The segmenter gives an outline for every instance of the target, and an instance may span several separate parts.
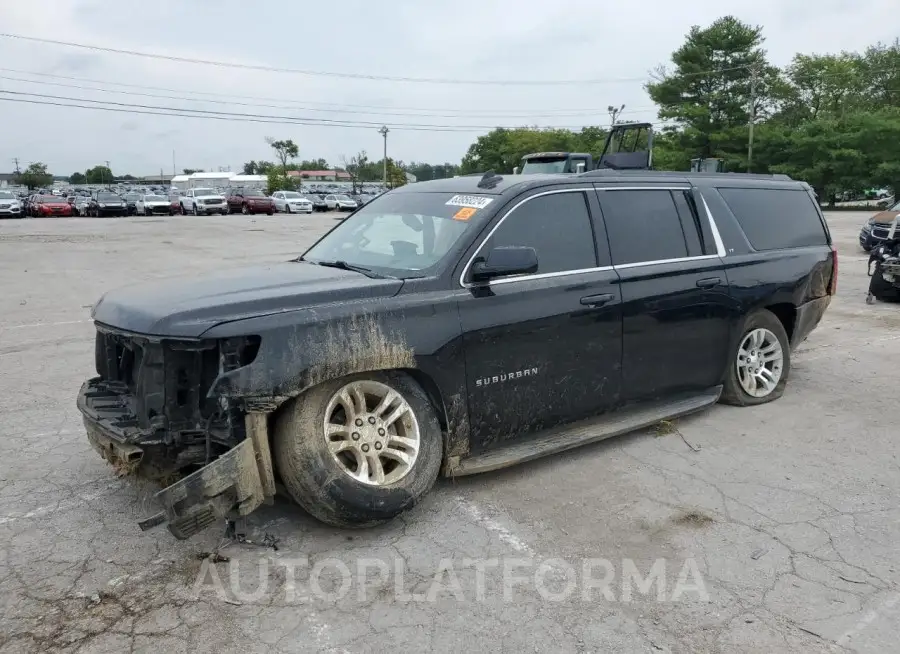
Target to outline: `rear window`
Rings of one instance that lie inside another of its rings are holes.
[[[759,251],[827,244],[826,232],[812,199],[805,190],[776,189],[720,188],[719,192],[738,221],[753,248]]]

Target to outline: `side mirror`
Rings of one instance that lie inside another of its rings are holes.
[[[479,257],[473,264],[471,270],[471,277],[474,282],[485,282],[495,278],[511,275],[536,273],[538,269],[538,258],[534,248],[521,246],[505,246],[493,248],[486,258]]]
[[[515,175],[519,174],[519,167],[517,166],[513,168],[513,174],[515,174]]]
[[[576,165],[576,173],[581,173],[585,172],[585,167],[586,167],[584,162],[578,162]]]

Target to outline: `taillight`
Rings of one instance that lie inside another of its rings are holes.
[[[831,245],[832,257],[832,261],[833,267],[831,280],[828,291],[829,295],[835,295],[836,293],[838,272],[838,252],[835,246]]]

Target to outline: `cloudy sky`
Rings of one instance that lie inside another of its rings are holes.
[[[344,0],[332,3],[279,0],[0,0],[0,33],[193,59],[324,74],[301,74],[179,62],[0,37],[0,92],[1,98],[118,108],[119,112],[0,101],[0,171],[11,170],[13,156],[23,164],[43,160],[55,174],[69,174],[109,160],[115,173],[152,174],[176,168],[236,169],[249,159],[272,159],[265,137],[290,138],[299,144],[301,159],[322,157],[334,164],[362,149],[380,157],[382,142],[376,126],[389,125],[388,155],[407,161],[458,162],[476,136],[492,127],[532,124],[574,127],[608,123],[607,105],[626,104],[622,119],[655,119],[655,111],[642,86],[649,73],[678,47],[692,24],[706,25],[727,12],[764,28],[771,61],[784,66],[796,52],[859,50],[876,41],[890,41],[900,35],[896,0],[644,0],[628,3],[605,0],[455,0],[446,3],[417,0]],[[113,103],[272,116],[275,122],[262,124],[223,115],[226,120],[141,114]],[[397,77],[464,82],[489,80],[506,83],[489,84],[404,82]],[[577,85],[509,84],[514,81],[593,80]]]

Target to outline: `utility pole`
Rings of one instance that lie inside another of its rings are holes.
[[[173,148],[172,155],[173,173],[173,177],[177,175],[176,164],[175,151]]]
[[[750,110],[748,142],[748,154],[747,173],[752,172],[752,162],[753,148],[754,128],[756,117],[757,93],[759,73],[758,64],[754,63],[750,70],[751,74],[750,103]]]
[[[16,175],[20,175],[19,160],[16,156],[14,159],[13,157],[13,161],[15,165],[15,171]]]
[[[383,183],[386,187],[388,182],[387,161],[387,136],[390,130],[389,130],[386,125],[381,127],[378,131],[383,136],[384,142],[383,167]]]
[[[112,173],[109,160],[106,160],[105,163],[106,163],[106,167],[110,172],[110,179],[108,183],[108,190],[111,190],[112,174]]]
[[[611,125],[615,125],[617,122],[617,118],[622,112],[625,108],[624,103],[621,106],[617,108],[612,105],[608,106],[608,110],[610,117],[611,121]]]

